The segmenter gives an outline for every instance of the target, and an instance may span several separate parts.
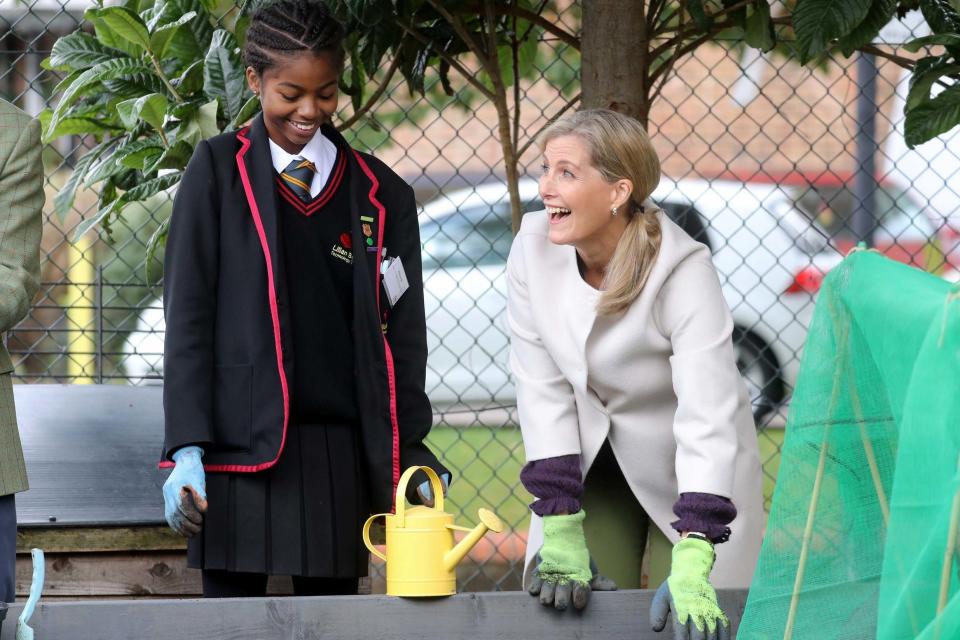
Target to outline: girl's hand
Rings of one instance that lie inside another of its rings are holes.
[[[195,446],[189,446],[176,451],[173,455],[175,466],[163,487],[165,518],[171,528],[185,537],[190,537],[198,533],[202,529],[203,515],[207,510],[207,502],[205,490],[205,474],[202,464],[203,450]]]

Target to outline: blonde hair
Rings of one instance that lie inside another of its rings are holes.
[[[644,204],[660,181],[660,165],[658,156],[644,128],[637,120],[606,109],[588,109],[576,112],[553,123],[543,132],[538,141],[542,149],[553,139],[564,136],[576,136],[586,143],[592,166],[599,171],[604,180],[611,183],[623,179],[631,181],[633,188],[628,201],[619,214],[628,216],[628,224],[605,271],[602,286],[603,291],[597,306],[597,314],[606,315],[618,313],[627,309],[643,289],[659,251],[662,236],[660,223],[656,213],[660,208]]]

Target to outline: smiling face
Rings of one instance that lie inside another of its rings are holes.
[[[280,58],[280,63],[267,68],[259,76],[251,66],[246,71],[249,86],[254,93],[259,93],[265,125],[270,138],[288,153],[297,154],[313,136],[321,125],[329,121],[336,110],[338,102],[338,83],[340,71],[332,56],[324,54],[316,55],[308,51]]]
[[[546,143],[543,153],[543,172],[539,185],[540,194],[549,214],[549,239],[556,244],[573,245],[581,252],[596,255],[611,252],[627,224],[628,216],[623,206],[628,200],[632,187],[628,180],[608,182],[591,163],[589,150],[586,143],[577,135],[563,135],[551,139]],[[616,205],[621,215],[613,216],[610,209]]]

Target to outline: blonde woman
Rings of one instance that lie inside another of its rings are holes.
[[[660,180],[659,159],[644,129],[637,121],[609,110],[584,110],[554,123],[542,135],[543,169],[539,192],[547,209],[526,215],[508,259],[508,314],[512,335],[511,362],[527,459],[520,478],[533,497],[525,583],[543,604],[561,609],[586,606],[592,582],[597,586],[584,533],[583,487],[608,481],[590,472],[599,458],[626,480],[628,502],[673,542],[669,577],[655,595],[651,616],[654,629],[662,630],[672,609],[676,638],[729,638],[729,622],[717,603],[714,586],[747,588],[758,556],[763,519],[760,462],[747,392],[736,368],[731,339],[732,322],[708,248],[690,238],[648,199]],[[644,542],[631,536],[612,545],[622,562],[640,564]],[[625,518],[631,505],[620,505],[616,518]]]

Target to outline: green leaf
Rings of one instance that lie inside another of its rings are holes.
[[[186,24],[172,36],[166,47],[166,55],[188,65],[203,58],[210,44],[213,31],[210,14],[198,0],[167,0],[166,4],[173,8],[177,15],[183,15],[192,11],[196,13],[197,17]]]
[[[908,146],[912,148],[952,129],[960,123],[960,85],[955,85],[943,91],[938,95],[906,112],[904,129],[905,139]]]
[[[364,85],[363,68],[358,56],[357,58],[351,60],[352,64],[350,69],[351,75],[352,90],[347,92],[351,95],[352,105],[354,112],[359,111],[362,106],[363,91]]]
[[[152,163],[163,153],[165,149],[158,135],[147,138],[138,139],[114,151],[112,155],[114,161],[125,167],[140,170]]]
[[[181,172],[172,172],[144,182],[125,192],[120,199],[126,203],[137,201],[141,201],[160,192],[168,189],[179,182],[182,176]]]
[[[246,80],[243,66],[236,51],[237,43],[233,35],[222,29],[218,29],[214,33],[211,43],[204,60],[204,91],[210,98],[218,98],[223,105],[227,119],[231,121],[236,117],[245,102]]]
[[[199,125],[202,138],[206,139],[221,133],[217,120],[218,106],[217,101],[212,101],[202,106],[201,106],[197,113],[197,120]]]
[[[127,129],[132,129],[139,121],[135,112],[135,106],[138,98],[131,98],[117,104],[116,109],[121,121]]]
[[[149,93],[166,93],[168,89],[161,78],[151,71],[136,73],[106,81],[103,85],[105,89],[119,99],[124,99],[136,97]]]
[[[162,169],[172,169],[183,170],[189,161],[193,153],[194,147],[184,141],[179,141],[163,152],[153,165],[144,170],[147,173],[152,173]]]
[[[258,96],[253,96],[248,99],[230,125],[231,129],[236,129],[242,126],[255,115],[261,108],[260,100]]]
[[[214,100],[201,106],[192,114],[184,118],[175,135],[176,141],[185,141],[194,147],[201,140],[211,137],[220,133],[217,123],[218,101]]]
[[[707,31],[711,28],[713,21],[712,16],[707,14],[704,8],[703,0],[687,0],[687,9],[694,22],[700,30]]]
[[[921,0],[920,7],[923,16],[930,28],[932,33],[936,34],[949,33],[960,33],[960,13],[955,9],[945,0]]]
[[[767,0],[761,0],[754,7],[745,22],[744,39],[747,44],[764,52],[772,50],[776,43],[776,36],[770,13],[770,7]]]
[[[53,45],[49,59],[49,68],[56,70],[67,70],[71,71],[87,68],[106,61],[114,59],[123,54],[121,51],[105,46],[92,36],[86,33],[79,31],[58,39]]]
[[[50,139],[56,139],[68,135],[102,135],[108,133],[119,133],[123,131],[123,128],[97,118],[89,117],[67,117],[60,120],[55,130],[51,132]],[[52,117],[52,112],[48,112]]]
[[[155,93],[150,95],[141,97],[138,102],[138,107],[140,114],[140,118],[152,126],[155,130],[162,131],[169,103],[165,95]]]
[[[134,46],[138,54],[147,51],[150,46],[150,37],[146,26],[138,14],[127,8],[119,6],[112,6],[104,8],[86,10],[85,15],[96,25],[102,25],[111,32],[112,36],[123,39]],[[98,37],[101,29],[97,28]]]
[[[70,73],[61,80],[54,88],[51,95],[59,95],[65,92],[68,87],[80,77],[84,74],[84,70],[77,70]]]
[[[49,134],[57,128],[59,121],[65,117],[68,109],[84,90],[96,83],[136,73],[151,73],[150,69],[140,62],[126,58],[108,61],[100,63],[84,72],[73,81],[64,91],[51,119],[45,138],[49,142]]]
[[[196,12],[192,11],[185,14],[174,22],[162,26],[156,29],[150,36],[150,50],[159,58],[165,58],[167,47],[180,28],[198,16]]]
[[[163,154],[164,150],[162,146],[150,146],[131,154],[127,155],[120,159],[118,159],[119,163],[125,167],[146,172],[146,167],[152,166]]]
[[[797,38],[797,47],[801,64],[805,64],[819,54],[827,50],[832,40],[845,36],[865,19],[872,4],[871,0],[844,0],[840,3],[836,0],[800,0],[793,14],[793,24]]]
[[[955,34],[945,33],[943,34],[936,34],[918,38],[911,41],[903,45],[904,49],[914,53],[924,47],[938,45],[945,45],[960,46],[960,34]]]
[[[120,201],[116,199],[108,205],[98,210],[93,216],[85,219],[76,226],[74,232],[73,242],[76,242],[91,229],[110,215],[119,207]]]
[[[182,172],[173,172],[144,182],[131,189],[99,210],[91,217],[83,221],[76,227],[74,241],[98,224],[105,223],[107,218],[120,210],[129,203],[141,201],[169,188],[179,182],[182,176]]]
[[[203,60],[196,60],[177,78],[171,82],[177,89],[181,97],[189,96],[201,90],[203,86],[204,76],[204,64]]]
[[[930,100],[931,87],[943,76],[960,73],[960,64],[955,63],[951,64],[949,57],[944,56],[933,58],[925,58],[918,62],[910,79],[909,90],[905,105],[905,112],[908,112]]]
[[[542,31],[537,27],[533,27],[529,32],[525,39],[521,41],[517,50],[518,66],[518,71],[521,78],[531,78],[533,74],[536,70],[535,66],[539,44],[539,38]],[[518,29],[522,34],[527,32],[527,22],[518,21]]]
[[[246,36],[250,21],[250,17],[246,15],[242,15],[237,18],[234,27],[233,32],[238,42],[239,47],[243,50],[246,44]]]
[[[90,187],[98,183],[108,179],[123,172],[126,168],[117,161],[115,156],[111,154],[104,157],[92,167],[91,171],[89,171],[84,182],[85,186]]]
[[[849,33],[839,39],[838,45],[842,53],[848,57],[860,48],[872,42],[877,36],[882,28],[892,20],[896,10],[898,0],[873,0],[873,4],[864,20]]]
[[[150,266],[156,259],[156,253],[165,244],[168,233],[170,221],[170,217],[168,216],[160,222],[157,228],[151,236],[148,243],[146,253],[145,268],[147,272],[147,280],[150,281]]]
[[[77,160],[73,172],[54,198],[54,209],[60,222],[64,222],[74,203],[77,188],[82,182],[87,171],[91,165],[99,156],[106,147],[106,143],[100,143]]]
[[[175,104],[170,108],[170,115],[174,118],[181,121],[185,121],[195,116],[199,109],[206,101],[205,97],[200,96],[187,101],[183,103]]]
[[[745,28],[747,12],[745,7],[742,6],[738,8],[727,12],[727,14],[734,22],[738,27]],[[725,8],[740,4],[741,0],[723,0],[722,3]],[[768,0],[757,0],[767,5]],[[753,10],[757,10],[759,7],[755,6]]]

